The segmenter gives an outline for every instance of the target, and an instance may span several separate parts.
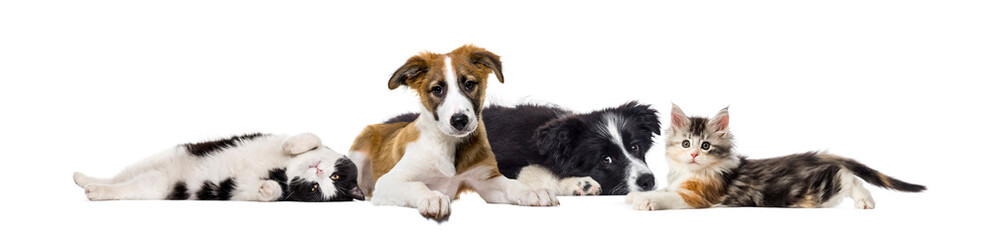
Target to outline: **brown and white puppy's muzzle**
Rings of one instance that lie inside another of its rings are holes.
[[[432,116],[424,119],[431,121],[445,134],[457,137],[464,137],[474,132],[479,125],[487,84],[487,78],[490,73],[495,73],[499,82],[503,82],[502,68],[498,56],[484,49],[470,45],[465,45],[446,54],[440,54],[425,52],[409,58],[403,66],[396,70],[389,82],[389,89],[394,89],[402,85],[406,85],[417,92],[423,105],[422,116]]]

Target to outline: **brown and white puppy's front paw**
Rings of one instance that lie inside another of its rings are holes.
[[[279,199],[282,194],[282,190],[279,184],[275,181],[267,180],[260,185],[258,192],[259,201],[275,201]]]
[[[598,182],[590,177],[568,177],[570,178],[565,178],[560,181],[558,191],[558,195],[571,195],[576,196],[599,195],[601,192],[601,188]]]
[[[511,194],[509,199],[511,203],[518,205],[525,206],[555,206],[559,205],[559,201],[557,199],[555,195],[551,190],[545,189],[524,189]]]
[[[451,199],[446,195],[438,191],[431,191],[431,193],[419,199],[416,204],[420,214],[426,218],[441,220],[446,219],[450,215],[451,209],[450,210]]]

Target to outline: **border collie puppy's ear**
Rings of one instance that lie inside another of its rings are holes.
[[[654,109],[648,104],[641,104],[636,101],[631,101],[620,106],[619,110],[626,115],[634,118],[638,122],[638,126],[657,135],[661,134],[661,123],[658,115],[658,111]]]
[[[402,85],[409,85],[409,81],[412,80],[428,71],[427,61],[419,56],[415,56],[408,59],[406,63],[394,72],[394,73],[389,81],[388,86],[390,90],[395,89]]]
[[[579,138],[579,134],[582,129],[581,123],[575,119],[570,117],[551,121],[538,128],[533,138],[534,142],[536,143],[539,154],[543,156],[547,156],[554,161],[563,161],[572,151],[573,142]]]
[[[314,134],[310,133],[304,133],[299,135],[291,136],[284,140],[281,146],[285,154],[292,155],[296,155],[310,151],[316,149],[322,145],[320,138]]]
[[[470,63],[474,64],[481,65],[493,71],[497,78],[499,82],[503,83],[504,81],[502,70],[502,65],[499,56],[493,53],[481,48],[475,52],[471,53],[470,58]]]

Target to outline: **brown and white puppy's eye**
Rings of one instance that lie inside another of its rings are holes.
[[[445,92],[444,86],[442,85],[437,85],[433,87],[432,87],[430,91],[435,97],[439,97],[439,98],[443,96]]]
[[[337,180],[341,177],[336,173],[335,173],[331,175],[330,178],[332,180]]]

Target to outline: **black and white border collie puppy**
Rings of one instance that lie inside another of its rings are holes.
[[[498,163],[501,174],[519,181],[530,187],[553,189],[557,195],[623,195],[635,191],[649,191],[655,189],[655,177],[646,164],[645,154],[653,146],[653,137],[660,134],[661,129],[657,111],[649,105],[633,101],[619,106],[581,114],[576,114],[555,106],[524,104],[510,107],[500,106],[489,106],[482,112],[490,143]],[[387,122],[407,122],[416,118],[418,114],[410,113],[393,118]]]
[[[304,201],[311,202],[364,200],[364,196],[357,184],[357,168],[350,159],[321,144],[321,140],[314,134],[306,133],[293,136],[258,134],[249,134],[213,141],[178,145],[130,166],[113,178],[93,178],[78,172],[73,175],[76,184],[85,189],[86,196],[91,200],[229,200],[252,201]]]

